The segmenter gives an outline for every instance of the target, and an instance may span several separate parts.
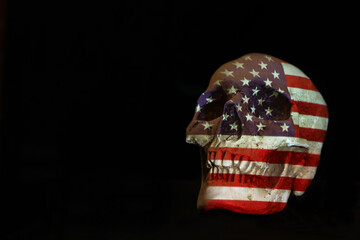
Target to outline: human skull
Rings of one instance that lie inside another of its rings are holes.
[[[215,209],[224,209],[240,213],[257,214],[268,214],[280,211],[285,207],[291,191],[298,196],[302,195],[314,178],[320,157],[321,150],[328,124],[328,113],[327,106],[322,96],[308,77],[296,67],[272,56],[256,53],[251,53],[223,65],[214,73],[206,90],[198,99],[194,117],[186,131],[186,142],[198,145],[202,148],[202,181],[198,201],[198,208],[206,210]]]

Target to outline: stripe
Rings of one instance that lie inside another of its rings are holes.
[[[299,127],[304,128],[310,128],[314,129],[327,130],[328,122],[328,118],[316,116],[299,114],[299,124],[298,122]]]
[[[299,177],[305,179],[313,179],[316,172],[317,167],[312,167],[299,165],[285,164],[269,164],[268,162],[250,161],[243,161],[221,160],[214,160],[215,167],[214,165],[210,170],[210,174],[234,174],[238,173],[242,174],[263,176],[268,177],[291,177],[289,178]]]
[[[305,152],[281,151],[277,151],[265,149],[259,149],[237,148],[232,148],[228,147],[226,148],[209,148],[208,153],[209,154],[208,159],[211,160],[239,160],[240,156],[246,156],[241,159],[241,161],[252,161],[265,162],[273,164],[288,164],[297,165],[310,166],[317,167],[320,159],[320,155],[313,154],[309,154]]]
[[[304,194],[304,191],[293,191],[294,195],[296,196],[300,196]]]
[[[300,127],[297,125],[295,125],[295,132],[299,133],[299,137],[302,138],[304,138],[310,141],[323,142],[325,142],[324,141],[326,134],[326,130],[315,129],[311,128],[304,128]]]
[[[235,187],[212,186],[206,187],[205,195],[205,199],[210,200],[237,200],[256,201],[277,202],[281,202],[286,203],[291,191],[289,190],[278,189],[260,188]]]
[[[296,137],[282,136],[261,136],[243,135],[240,139],[231,141],[226,141],[223,139],[229,139],[233,136],[229,135],[217,135],[213,140],[210,147],[230,147],[241,148],[264,149],[276,149],[279,151],[294,151],[307,152],[310,154],[320,154],[323,143],[322,142],[308,141],[305,139]]]
[[[307,187],[312,183],[312,179],[298,179],[287,177],[260,176],[258,175],[236,174],[214,174],[209,176],[208,186],[214,186],[237,187],[243,187],[262,188],[281,189],[290,190],[293,188],[299,191],[305,191]]]
[[[324,117],[328,118],[329,117],[328,110],[327,106],[325,105],[318,104],[306,102],[296,101],[291,100],[293,101],[291,101],[294,106],[295,104],[297,108],[297,112],[299,112],[299,114],[310,115]]]
[[[300,69],[291,64],[287,63],[281,63],[283,67],[285,75],[290,75],[297,76],[305,78],[310,78],[304,74]]]
[[[269,214],[283,210],[283,209],[286,205],[286,203],[273,202],[253,201],[228,200],[209,200],[204,207],[204,211],[215,209],[223,209],[235,212],[249,214]]]
[[[326,105],[326,104],[321,94],[317,91],[309,90],[298,88],[288,87],[291,97],[294,101],[299,101],[312,103]]]
[[[286,82],[288,87],[298,88],[305,89],[309,90],[318,91],[318,90],[311,80],[308,78],[306,78],[298,76],[286,75]]]

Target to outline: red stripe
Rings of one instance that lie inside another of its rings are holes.
[[[297,179],[290,177],[263,176],[259,175],[237,174],[226,174],[228,173],[220,174],[210,174],[208,184],[210,186],[215,186],[238,187],[263,188],[277,189],[281,189],[290,190],[296,185],[296,191],[305,191],[310,184],[312,180],[310,179]]]
[[[292,111],[294,112],[295,111],[300,113],[298,114],[310,115],[324,117],[328,118],[329,117],[328,113],[328,109],[326,105],[317,104],[313,103],[306,102],[294,101],[292,99],[291,103],[292,103],[294,107],[296,105],[297,109],[293,107]]]
[[[303,77],[290,75],[286,75],[286,78],[287,86],[290,87],[305,89],[309,90],[318,91],[318,90],[315,85],[314,85],[310,79]]]
[[[215,209],[223,209],[240,213],[251,214],[269,214],[280,211],[286,206],[286,203],[276,202],[254,201],[232,200],[208,200],[205,205],[204,209],[205,211]]]
[[[319,129],[307,128],[299,127],[298,125],[294,125],[296,134],[297,137],[304,138],[308,140],[309,141],[324,142],[324,141],[326,135],[326,131],[324,130]]]
[[[271,149],[262,149],[240,148],[223,147],[221,148],[209,148],[208,155],[209,153],[209,159],[214,160],[230,160],[253,161],[266,162],[276,164],[288,164],[310,166],[317,166],[320,159],[320,155],[314,154],[309,154],[306,152],[279,151]]]
[[[304,179],[300,179],[298,178],[294,180],[294,184],[293,189],[295,191],[305,191],[310,185],[312,181],[313,180],[306,179],[308,180]]]

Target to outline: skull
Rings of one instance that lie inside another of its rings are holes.
[[[328,113],[327,106],[322,96],[308,77],[296,67],[272,56],[256,53],[252,53],[241,57],[223,65],[214,73],[206,90],[198,99],[194,116],[186,131],[186,142],[198,145],[202,148],[202,181],[198,201],[198,208],[206,210],[215,209],[224,209],[240,213],[257,214],[268,214],[280,211],[285,207],[291,191],[298,196],[302,195],[314,178],[320,157],[321,150],[328,124]]]

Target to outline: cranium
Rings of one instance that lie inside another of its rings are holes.
[[[205,210],[214,209],[224,209],[241,213],[258,214],[268,214],[280,211],[285,207],[291,192],[298,196],[303,194],[314,178],[320,157],[321,150],[328,124],[328,111],[324,99],[309,78],[300,70],[296,67],[272,56],[256,53],[252,53],[241,57],[223,65],[214,73],[206,90],[198,99],[193,119],[187,128],[186,135],[186,142],[198,145],[202,148],[202,182],[198,200],[198,207]]]

